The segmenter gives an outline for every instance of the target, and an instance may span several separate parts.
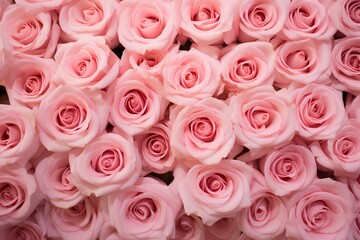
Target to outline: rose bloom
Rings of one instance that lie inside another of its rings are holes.
[[[212,226],[205,225],[204,227],[205,231],[205,239],[208,240],[238,240],[240,235],[241,235],[241,229],[239,229],[237,220],[234,216],[234,218],[223,218],[214,223]]]
[[[218,163],[230,153],[235,141],[235,137],[230,119],[228,106],[220,100],[213,98],[207,98],[191,106],[181,108],[183,107],[178,106],[170,111],[171,133],[171,138],[170,143],[173,153],[177,159],[182,159],[191,165],[193,163],[200,162],[204,164],[214,164]]]
[[[7,81],[7,75],[11,66],[12,66],[13,62],[13,58],[12,47],[11,45],[6,38],[3,37],[3,35],[0,35],[0,86],[5,86],[5,82]]]
[[[331,42],[327,41],[320,41],[309,39],[294,41],[287,41],[276,48],[276,64],[275,68],[276,82],[283,85],[287,85],[293,83],[307,84],[315,82],[318,83],[322,83],[327,80],[331,74],[330,66],[331,52]]]
[[[83,37],[77,41],[59,45],[58,49],[54,57],[58,67],[58,69],[53,80],[60,84],[76,86],[80,88],[101,89],[105,88],[113,82],[118,75],[120,62],[118,58],[111,50],[108,45],[106,45],[105,40],[99,37]]]
[[[360,202],[359,200],[356,204],[354,214],[355,212],[355,219],[354,224],[353,231],[352,231],[354,239],[359,239],[360,237]]]
[[[175,240],[190,240],[194,239],[199,240],[205,240],[204,226],[200,218],[196,216],[192,215],[188,215],[184,212],[183,208],[178,214],[175,220],[176,228],[176,235]]]
[[[83,91],[77,88],[70,86],[64,86],[60,85],[50,94],[42,100],[39,107],[35,109],[35,113],[38,133],[42,143],[49,151],[60,152],[65,152],[75,147],[84,147],[88,143],[96,136],[104,131],[108,120],[108,107],[102,97],[102,92],[98,91]]]
[[[40,145],[38,136],[35,129],[35,120],[33,112],[25,107],[1,104],[0,105],[0,168],[6,165],[11,164],[17,164],[25,166],[30,159],[37,151]]]
[[[229,106],[236,136],[238,141],[246,147],[250,149],[258,149],[266,147],[275,146],[291,140],[295,133],[296,116],[294,114],[294,110],[291,103],[286,97],[284,93],[276,92],[272,86],[260,86],[242,92],[239,94],[231,97]]]
[[[163,118],[164,112],[168,103],[157,91],[161,88],[160,81],[156,78],[139,74],[139,72],[130,69],[123,75],[111,84],[107,91],[107,100],[110,107],[110,121],[113,125],[118,127],[125,132],[130,135],[140,134],[150,128],[160,120]]]
[[[46,240],[45,236],[46,232],[46,229],[38,224],[35,220],[33,216],[30,217],[21,223],[14,225],[10,225],[0,230],[0,237],[1,239],[12,240],[20,240],[18,239],[27,240]]]
[[[236,34],[234,26],[234,22],[236,2],[232,0],[225,1],[205,0],[183,0],[179,2],[178,8],[181,14],[180,33],[185,36],[191,38],[195,43],[209,45],[224,42],[228,44],[235,40]]]
[[[162,70],[162,85],[163,83],[162,93],[168,100],[178,105],[185,106],[193,105],[206,98],[212,97],[219,87],[220,83],[220,65],[219,61],[196,49],[193,48],[188,51],[180,51],[179,53],[172,55],[167,58]]]
[[[187,173],[185,177],[179,182],[178,190],[183,203],[186,214],[193,214],[198,216],[202,219],[203,223],[210,226],[222,218],[234,217],[238,211],[251,205],[250,196],[250,183],[252,179],[253,169],[244,163],[236,160],[222,160],[220,163],[212,165],[203,165],[201,164],[193,166]]]
[[[59,24],[62,30],[60,37],[64,42],[75,41],[85,37],[94,36],[98,36],[105,39],[107,45],[111,48],[115,47],[119,44],[117,33],[118,16],[116,10],[119,3],[115,0],[82,0],[78,1],[73,1],[60,9],[59,16]]]
[[[336,180],[341,182],[347,185],[350,190],[354,195],[357,199],[360,199],[360,174],[356,177],[352,177],[338,176],[337,175]]]
[[[38,13],[31,13],[27,12],[16,4],[13,4],[7,8],[0,23],[0,31],[13,47],[14,54],[21,54],[36,55],[47,58],[52,57],[56,48],[60,34],[60,28],[57,23],[56,16],[52,13],[46,11]]]
[[[169,1],[156,0],[149,2],[147,1],[131,0],[121,1],[118,8],[119,17],[118,30],[118,35],[120,42],[126,49],[143,54],[147,51],[158,50],[165,50],[172,46],[179,29],[179,22],[177,10],[173,2]]]
[[[288,210],[288,223],[286,227],[286,236],[292,239],[325,239],[329,240],[348,239],[351,232],[351,225],[354,219],[354,197],[347,187],[341,183],[328,178],[316,180],[307,188],[293,194],[286,203]]]
[[[27,11],[32,12],[43,12],[49,10],[58,10],[64,5],[71,2],[71,0],[16,0],[16,4]]]
[[[15,225],[19,224],[29,217],[33,211],[35,209],[42,199],[42,195],[38,192],[37,184],[33,175],[29,174],[25,168],[21,167],[13,168],[15,167],[1,167],[0,171],[0,230],[10,225]]]
[[[360,4],[358,0],[338,0],[333,2],[328,12],[329,16],[331,16],[331,19],[335,27],[340,31],[347,36],[360,37],[360,17],[359,13],[360,9]]]
[[[2,18],[3,14],[7,7],[11,5],[12,4],[12,0],[4,0],[0,2],[0,21]]]
[[[238,9],[239,13],[240,21],[239,26],[240,28],[239,39],[241,42],[248,41],[252,41],[258,39],[262,41],[267,41],[277,34],[281,30],[285,23],[289,9],[289,2],[281,0],[244,0],[240,1]]]
[[[334,27],[330,18],[331,15],[327,15],[327,7],[317,0],[298,0],[296,1],[291,1],[288,14],[288,17],[282,30],[280,33],[280,37],[293,40],[296,40],[308,38],[320,40],[327,40],[331,38],[336,33],[336,28]]]
[[[41,101],[43,100],[46,95],[54,89],[54,85],[52,79],[57,69],[57,65],[53,59],[49,58],[44,59],[37,56],[27,58],[15,59],[13,67],[14,69],[7,79],[6,86],[7,91],[10,102],[13,105],[22,105],[29,108],[33,109],[35,106],[39,106]]]
[[[225,83],[225,88],[231,92],[237,92],[262,85],[272,85],[274,79],[273,74],[275,63],[276,55],[271,44],[266,42],[250,42],[239,44],[227,53],[221,58],[221,74],[222,78]]]
[[[342,86],[341,85],[341,90],[345,89],[350,92],[359,93],[360,91],[360,67],[359,63],[360,59],[360,37],[356,37],[352,38],[346,38],[336,41],[331,56],[331,69],[334,76],[339,82]]]
[[[346,103],[346,109],[347,115],[349,119],[356,119],[360,120],[360,95],[357,95],[357,96],[349,100],[351,101],[347,102]]]
[[[140,180],[132,187],[125,190],[116,192],[108,196],[106,199],[104,197],[103,207],[109,214],[111,223],[116,229],[121,239],[129,239],[137,240],[141,239],[152,240],[165,240],[169,238],[175,238],[175,218],[181,207],[181,202],[178,196],[172,192],[170,188],[163,183],[157,180],[147,177],[138,179]]]

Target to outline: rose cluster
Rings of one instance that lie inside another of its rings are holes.
[[[40,240],[48,239],[119,240],[271,240],[300,239],[353,240],[360,239],[360,0],[77,0],[0,0],[0,188],[0,239],[13,240],[19,239]]]

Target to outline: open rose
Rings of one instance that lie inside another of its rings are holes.
[[[23,0],[16,0],[16,4],[27,11],[32,12],[41,12],[49,10],[58,10],[64,5],[72,1],[70,0]]]
[[[336,181],[337,180],[347,185],[350,190],[354,195],[357,199],[360,199],[360,175],[356,176],[358,177],[343,177],[345,176],[336,177]]]
[[[45,229],[38,224],[35,220],[33,216],[30,217],[21,223],[14,225],[10,225],[0,230],[0,235],[1,239],[12,240],[46,240],[45,236],[46,232],[46,229]]]
[[[178,159],[183,159],[190,163],[194,163],[198,161],[204,164],[214,164],[218,163],[230,153],[235,141],[235,137],[229,117],[228,106],[223,102],[214,98],[209,98],[187,107],[183,108],[179,106],[170,112],[171,130],[171,138],[170,142],[173,153]]]
[[[83,147],[96,136],[104,131],[108,120],[108,108],[105,102],[102,98],[102,92],[98,91],[83,91],[77,88],[69,86],[65,86],[59,85],[53,92],[43,99],[39,106],[35,111],[38,132],[41,142],[49,151],[60,152],[64,152],[76,147]]]
[[[178,214],[175,220],[176,226],[176,236],[175,240],[190,240],[194,239],[199,240],[205,240],[204,227],[204,226],[200,218],[196,216],[192,215],[188,215],[184,212],[183,208]]]
[[[359,13],[360,9],[360,2],[357,0],[338,0],[333,2],[328,13],[335,27],[344,34],[348,36],[360,37],[360,17]]]
[[[150,2],[146,1],[129,0],[120,2],[118,10],[119,14],[118,35],[120,42],[126,49],[144,54],[146,51],[157,50],[165,50],[172,46],[179,29],[179,22],[177,10],[173,2],[169,1],[155,0]]]

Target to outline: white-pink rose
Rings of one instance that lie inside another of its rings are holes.
[[[357,0],[335,0],[332,4],[328,12],[329,16],[331,16],[331,19],[335,27],[340,31],[347,36],[360,37],[360,17],[359,13],[360,9],[360,2]]]

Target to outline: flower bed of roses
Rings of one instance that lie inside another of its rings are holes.
[[[2,0],[0,4],[0,145],[0,239],[107,239],[193,239],[197,240],[296,239],[360,239],[360,2],[356,0],[125,0],[15,0]]]

